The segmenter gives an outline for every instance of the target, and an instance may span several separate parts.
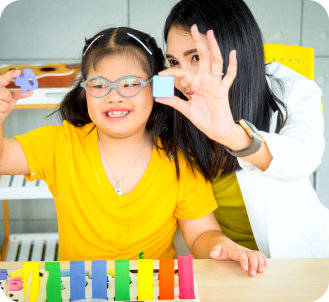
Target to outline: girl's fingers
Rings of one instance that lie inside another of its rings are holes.
[[[198,52],[199,58],[199,74],[207,75],[211,73],[211,64],[210,59],[209,50],[206,44],[198,30],[197,26],[193,25],[191,28],[191,32],[192,38],[196,46]]]
[[[234,50],[232,50],[229,55],[229,63],[226,74],[221,83],[222,83],[222,85],[228,89],[230,88],[236,76],[237,72],[237,66],[236,51]]]
[[[264,272],[265,260],[264,258],[266,257],[262,254],[263,253],[257,252],[258,262],[258,266],[257,271],[258,273],[262,273]]]
[[[11,70],[6,73],[2,75],[0,75],[0,86],[6,87],[14,78],[18,77],[21,73],[21,71],[17,69],[13,69],[15,70]]]
[[[11,92],[6,88],[1,86],[0,87],[0,101],[4,102],[9,103],[13,100]]]
[[[249,268],[249,274],[251,277],[255,276],[258,268],[258,259],[257,255],[253,252],[249,252],[248,254]]]
[[[207,37],[211,53],[211,69],[212,73],[217,72],[222,73],[223,67],[223,61],[220,49],[216,39],[215,38],[213,30],[209,30],[207,33]]]
[[[31,97],[33,95],[33,91],[29,90],[25,95],[21,89],[17,89],[19,90],[11,90],[12,98],[15,100],[19,100],[19,99]]]
[[[214,259],[220,259],[222,255],[223,251],[221,245],[216,245],[216,247],[215,245],[210,253],[210,257]]]
[[[184,116],[188,118],[189,107],[189,103],[183,100],[176,96],[175,96],[171,98],[156,98],[155,101],[162,104],[167,105],[175,109],[184,115]]]
[[[249,267],[248,258],[246,253],[245,252],[241,253],[241,251],[240,251],[236,258],[238,258],[235,260],[240,262],[240,264],[241,268],[245,271],[248,271]]]

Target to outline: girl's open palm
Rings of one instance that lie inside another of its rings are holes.
[[[207,36],[208,46],[203,40],[195,24],[191,29],[191,34],[199,55],[199,70],[197,74],[190,73],[181,69],[175,68],[170,68],[159,73],[161,75],[171,75],[188,85],[191,89],[193,93],[191,99],[187,101],[183,100],[178,97],[156,99],[157,102],[171,106],[180,112],[185,116],[199,129],[212,139],[224,144],[226,139],[230,134],[235,125],[229,103],[229,90],[236,76],[237,70],[236,50],[231,51],[229,57],[229,63],[225,77],[223,75],[223,61],[219,47],[212,31],[207,31]]]

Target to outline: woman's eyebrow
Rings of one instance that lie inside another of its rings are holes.
[[[185,51],[183,54],[184,56],[188,56],[189,55],[197,52],[197,49],[192,49]],[[166,54],[166,58],[174,58],[174,56],[169,54]]]

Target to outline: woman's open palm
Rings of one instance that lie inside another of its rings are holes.
[[[223,61],[219,47],[212,31],[207,32],[208,47],[202,38],[195,24],[191,29],[192,38],[195,43],[200,58],[199,65],[199,70],[197,74],[190,73],[184,70],[177,68],[170,68],[160,73],[160,75],[171,75],[188,85],[193,93],[191,97],[188,101],[183,100],[178,97],[166,98],[157,98],[157,102],[168,105],[179,111],[185,116],[199,129],[212,139],[216,140],[217,142],[224,143],[225,139],[230,133],[235,124],[232,115],[229,103],[229,90],[236,76],[237,68],[236,52],[232,50],[229,56],[229,65],[225,76],[223,76]]]

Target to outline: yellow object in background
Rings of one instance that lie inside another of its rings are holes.
[[[19,277],[23,278],[23,268],[21,269],[17,269],[19,270],[9,272],[10,278],[14,278]]]
[[[277,62],[282,64],[308,78],[314,81],[314,49],[308,47],[288,45],[278,44],[274,44],[264,43],[265,61],[266,63]]]
[[[139,259],[138,262],[138,301],[153,300],[153,260],[151,259]]]
[[[38,298],[40,286],[39,266],[39,262],[24,262],[23,265],[23,272],[24,292],[24,296],[26,299],[26,294],[28,286],[29,280],[30,272],[32,272],[31,276],[32,276],[29,298],[26,302],[36,302]]]

